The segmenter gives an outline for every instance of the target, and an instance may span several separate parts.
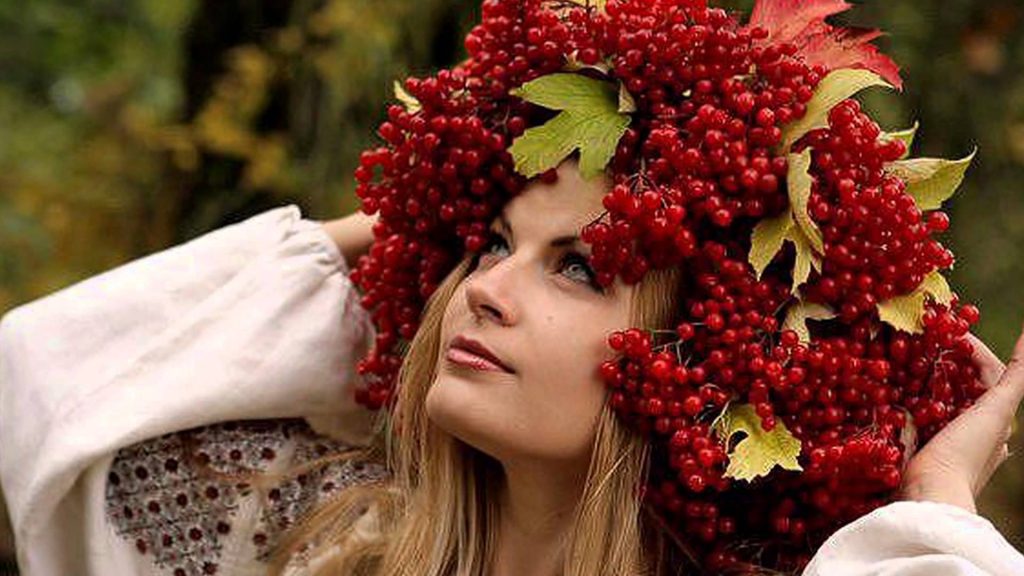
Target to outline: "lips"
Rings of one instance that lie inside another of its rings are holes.
[[[489,363],[495,367],[505,372],[514,373],[514,371],[493,352],[480,342],[460,335],[452,339],[449,345],[449,355],[451,356],[453,350],[468,353],[488,362],[481,364],[480,368],[486,368],[486,364]],[[456,361],[463,359],[463,355],[456,353]],[[464,358],[468,363],[472,364],[472,357]]]

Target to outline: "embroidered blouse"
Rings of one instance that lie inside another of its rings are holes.
[[[169,249],[135,260],[7,312],[0,321],[0,480],[14,527],[19,567],[25,576],[186,576],[197,575],[246,576],[266,573],[268,552],[294,521],[343,487],[387,476],[380,466],[346,461],[255,487],[248,480],[252,472],[281,473],[323,456],[363,445],[370,439],[372,415],[355,404],[351,393],[356,361],[373,342],[374,330],[349,278],[346,261],[319,223],[304,218],[295,204],[273,209]],[[843,527],[824,544],[805,571],[805,576],[1023,575],[1024,558],[983,518],[946,504],[898,501]],[[296,576],[308,573],[302,566],[293,566]]]

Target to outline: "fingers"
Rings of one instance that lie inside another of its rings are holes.
[[[1012,420],[1024,396],[1024,333],[1022,333],[1015,346],[1013,354],[1001,378],[992,391],[997,393],[993,399],[1001,404],[1009,417],[1007,424]]]
[[[983,384],[986,388],[991,388],[997,384],[1005,369],[1003,362],[999,359],[983,341],[972,333],[968,333],[966,337],[971,344],[974,351],[972,357],[981,372],[980,376]]]

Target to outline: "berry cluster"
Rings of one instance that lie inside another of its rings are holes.
[[[775,42],[771,30],[739,23],[735,17],[700,0],[608,0],[603,12],[571,0],[484,0],[481,21],[466,37],[467,61],[433,76],[406,80],[405,88],[419,106],[392,106],[378,132],[385,145],[364,153],[355,175],[364,212],[380,214],[373,247],[351,274],[378,329],[375,345],[357,367],[365,382],[356,399],[372,409],[391,406],[403,345],[415,335],[424,304],[459,258],[484,246],[486,228],[502,207],[527,184],[508,150],[514,139],[552,114],[509,93],[537,77],[569,69],[621,84],[637,109],[607,168],[613,185],[604,199],[605,215],[582,230],[600,284],[640,282],[649,270],[684,265],[686,272],[674,325],[664,330],[631,329],[609,335],[608,343],[620,356],[600,366],[613,409],[652,441],[653,463],[644,498],[698,554],[710,573],[754,559],[745,542],[758,541],[757,557],[776,568],[799,568],[812,550],[839,526],[893,498],[915,432],[924,443],[982,393],[965,333],[979,318],[975,307],[928,297],[920,334],[902,332],[881,321],[877,304],[917,290],[927,275],[952,266],[952,254],[933,237],[949,227],[944,212],[921,212],[902,180],[886,171],[886,164],[904,156],[905,144],[889,138],[849,99],[831,110],[827,127],[809,132],[789,150],[781,150],[785,126],[807,115],[808,105],[829,69],[810,65],[795,43]],[[809,216],[823,238],[821,265],[797,291],[791,272],[796,255],[787,247],[759,278],[748,261],[752,230],[759,221],[789,210],[787,153],[811,149]],[[765,432],[782,427],[799,440],[801,472],[776,470],[753,481],[735,480],[727,472],[733,446],[715,430],[714,421],[731,405],[750,405]],[[788,310],[800,301],[835,309],[838,318],[813,328],[809,343],[783,325]]]
[[[880,127],[861,111],[856,100],[848,100],[831,109],[828,127],[809,133],[802,144],[813,149],[813,170],[817,178],[809,203],[809,213],[822,230],[826,247],[822,277],[809,295],[811,299],[828,303],[837,307],[844,321],[851,322],[871,313],[879,302],[914,290],[931,271],[952,266],[955,257],[931,234],[945,232],[950,222],[945,212],[937,211],[922,215],[902,180],[885,172],[884,164],[900,159],[906,152],[906,145],[898,139],[882,140]]]

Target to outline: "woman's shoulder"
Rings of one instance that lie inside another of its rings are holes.
[[[105,497],[105,516],[117,534],[168,574],[222,574],[220,566],[256,566],[267,561],[283,534],[306,514],[345,487],[386,478],[384,466],[358,458],[333,458],[354,448],[316,432],[302,419],[228,422],[162,436],[119,450],[108,473]]]

